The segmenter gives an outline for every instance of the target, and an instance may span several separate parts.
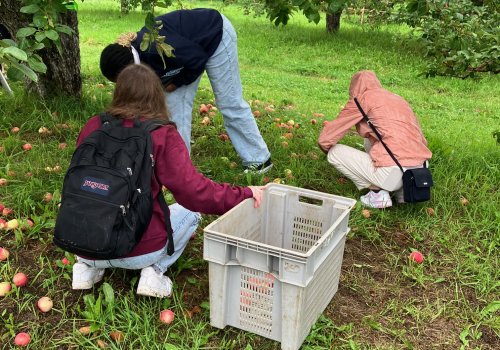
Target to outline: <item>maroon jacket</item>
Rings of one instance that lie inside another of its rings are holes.
[[[192,211],[219,215],[223,214],[245,199],[252,198],[252,192],[250,188],[217,183],[203,176],[194,166],[191,160],[187,149],[180,135],[174,126],[167,125],[152,131],[153,150],[155,162],[155,171],[160,183],[153,177],[152,182],[152,192],[154,200],[152,219],[140,242],[126,257],[138,256],[153,252],[163,248],[167,242],[167,236],[164,217],[158,198],[161,192],[162,185],[171,191],[178,204]],[[99,116],[94,116],[86,124],[81,131],[77,140],[77,146],[91,133],[101,126]],[[132,120],[124,120],[124,126],[132,126]]]

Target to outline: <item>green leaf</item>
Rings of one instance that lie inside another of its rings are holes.
[[[34,71],[30,68],[23,64],[18,63],[16,62],[12,62],[13,66],[22,72],[26,77],[35,82],[39,81],[38,80],[38,77]]]
[[[57,31],[51,29],[45,32],[47,38],[51,39],[49,40],[57,41],[59,38],[59,33],[58,35]]]
[[[21,61],[26,61],[27,59],[27,53],[22,50],[16,47],[11,47],[8,47],[3,50],[4,54],[8,54]]]
[[[140,50],[142,51],[146,51],[149,47],[151,38],[150,37],[150,33],[145,33],[142,40],[140,44]]]
[[[20,9],[20,12],[23,13],[29,14],[33,14],[40,11],[40,7],[36,4],[30,4],[32,5],[25,6]]]
[[[28,66],[36,72],[42,73],[46,73],[47,69],[47,67],[39,57],[40,56],[34,57],[36,56],[32,56],[28,58]]]
[[[46,36],[45,32],[37,32],[35,35],[36,42],[37,41],[39,42],[43,41],[46,37]]]
[[[104,293],[105,297],[105,301],[109,304],[113,304],[115,300],[114,296],[114,292],[113,289],[109,283],[105,282],[104,282],[102,286],[102,289]]]
[[[17,31],[16,36],[18,38],[24,38],[33,34],[36,32],[36,29],[32,27],[23,27],[25,28],[21,28]]]
[[[34,51],[40,50],[44,48],[46,46],[42,43],[36,43],[30,48]]]
[[[151,31],[154,30],[155,25],[155,21],[154,16],[152,12],[148,12],[145,19],[145,27],[149,30]]]
[[[43,28],[47,26],[48,22],[47,18],[45,17],[41,14],[38,13],[33,16],[33,24],[34,26],[39,28]]]
[[[15,81],[19,81],[23,79],[24,77],[24,76],[23,72],[18,69],[14,67],[9,67],[9,69],[7,71],[7,76],[10,80]]]
[[[178,350],[180,349],[176,346],[172,344],[168,343],[164,345],[164,349],[167,350]]]
[[[487,305],[481,312],[481,316],[485,317],[489,315],[490,314],[497,312],[500,308],[500,300],[496,300]]]
[[[59,32],[61,32],[69,35],[73,34],[73,30],[68,26],[64,25],[56,25],[55,29]]]
[[[17,43],[14,41],[10,39],[4,39],[0,40],[0,41],[5,44],[7,45],[5,46],[10,46],[17,47]]]

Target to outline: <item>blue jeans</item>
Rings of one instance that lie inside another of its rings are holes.
[[[158,272],[165,273],[170,266],[178,259],[187,245],[192,235],[195,231],[199,223],[201,217],[200,213],[192,212],[176,203],[169,206],[170,212],[170,217],[173,231],[173,235],[175,250],[174,254],[170,256],[167,253],[167,246],[157,251],[143,255],[119,259],[107,260],[91,260],[78,257],[78,261],[86,264],[92,267],[99,268],[113,268],[136,269],[142,269],[151,265]]]
[[[243,97],[237,53],[237,38],[235,30],[229,20],[223,14],[223,33],[221,41],[217,49],[209,59],[205,68],[215,96],[216,104],[224,119],[224,124],[233,145],[242,160],[244,166],[263,163],[270,158],[270,153],[260,133],[250,107]],[[201,79],[201,74],[197,80],[188,85],[179,87],[174,91],[166,94],[166,101],[172,116],[172,120],[177,124],[177,128],[189,151],[190,147],[192,120],[192,109],[196,93]]]

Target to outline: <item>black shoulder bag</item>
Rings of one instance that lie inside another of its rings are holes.
[[[430,200],[430,190],[433,185],[433,181],[431,173],[424,161],[423,168],[408,169],[405,171],[383,140],[382,137],[364,111],[356,98],[354,100],[364,119],[376,135],[388,153],[403,173],[402,182],[403,180],[404,201],[409,203],[422,202]]]

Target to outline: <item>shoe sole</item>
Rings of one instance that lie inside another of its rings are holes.
[[[136,293],[139,295],[163,298],[170,297],[171,293],[170,291],[168,294],[161,294],[156,292],[151,289],[139,286]]]

